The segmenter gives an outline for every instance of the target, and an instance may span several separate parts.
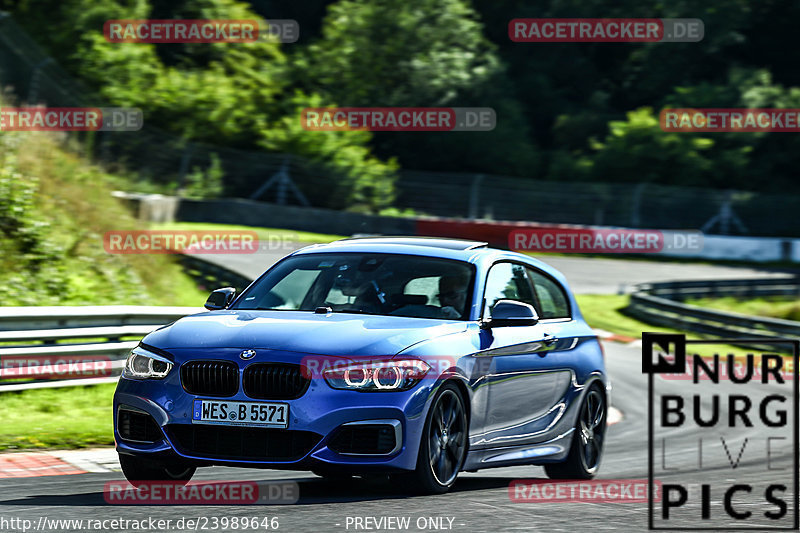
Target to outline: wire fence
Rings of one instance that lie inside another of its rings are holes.
[[[668,186],[643,183],[638,184],[559,182],[491,175],[418,172],[404,172],[398,183],[398,205],[409,206],[427,214],[456,217],[485,218],[497,220],[523,220],[550,223],[617,226],[639,228],[701,230],[709,234],[723,234],[786,237],[800,237],[800,224],[796,223],[800,205],[800,196]]]
[[[800,207],[800,196],[769,194],[647,184],[560,182],[484,174],[401,171],[396,182],[395,207],[433,216],[481,218],[575,224],[590,224],[663,229],[699,229],[707,233],[800,237],[800,224],[795,223]],[[96,160],[142,184],[148,183],[181,185],[195,168],[208,169],[217,158],[224,176],[224,194],[276,203],[330,207],[336,204],[335,190],[338,177],[335,170],[293,155],[251,151],[194,142],[146,124],[139,132],[77,132]],[[91,90],[69,75],[51,58],[7,15],[0,14],[0,84],[11,87],[18,103],[45,103],[52,107],[86,106],[101,107],[105,105]]]

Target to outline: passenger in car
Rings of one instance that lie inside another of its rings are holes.
[[[441,307],[441,314],[442,318],[446,318],[457,319],[462,317],[465,307],[467,292],[467,285],[469,280],[465,277],[457,276],[442,276],[439,280],[439,290],[438,297]]]

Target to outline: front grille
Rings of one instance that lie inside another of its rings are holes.
[[[202,425],[173,424],[165,426],[167,434],[183,454],[214,459],[269,461],[295,461],[300,459],[312,450],[315,445],[321,440],[321,436],[315,433],[305,431],[213,425]]]
[[[304,394],[308,388],[310,380],[299,365],[282,363],[255,363],[246,367],[243,374],[243,386],[245,394],[251,398],[260,399],[287,400],[298,398]]]
[[[396,448],[396,438],[394,426],[387,424],[355,424],[340,427],[327,446],[336,453],[351,454],[386,455]]]
[[[122,439],[134,442],[152,443],[157,441],[163,439],[160,429],[156,423],[150,415],[142,412],[129,410],[121,407],[118,412],[117,423],[118,431]]]
[[[181,381],[184,389],[191,394],[223,397],[235,395],[238,391],[239,383],[239,369],[237,364],[229,361],[215,361],[193,361],[185,363],[181,367]]]

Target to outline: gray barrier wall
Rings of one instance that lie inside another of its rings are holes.
[[[177,199],[159,195],[139,195],[127,193],[115,193],[119,197],[127,199],[141,220],[152,222],[165,222],[163,214],[174,212],[175,220],[183,222],[202,222],[276,228],[348,236],[360,234],[439,236],[487,241],[494,246],[506,247],[510,230],[526,227],[567,227],[558,225],[537,223],[481,221],[432,217],[406,218],[371,215],[318,208],[281,205],[244,199],[226,199],[204,200],[178,199],[176,208],[172,202]],[[704,235],[701,249],[692,248],[665,250],[657,255],[697,259],[800,263],[800,239],[740,236]],[[613,229],[608,226],[568,226],[601,229]],[[148,209],[142,204],[149,202],[160,204]],[[166,201],[169,209],[162,207]]]
[[[180,222],[203,222],[279,228],[349,236],[355,234],[415,235],[415,219],[360,214],[316,208],[310,208],[272,204],[242,199],[196,200],[182,199],[178,207],[176,217]]]

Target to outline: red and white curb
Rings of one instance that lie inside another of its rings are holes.
[[[40,452],[16,452],[0,454],[0,479],[82,474],[91,472],[100,473],[116,471],[120,471],[117,453],[114,448],[97,448],[85,450],[63,450]]]
[[[638,342],[641,347],[641,340],[621,335],[616,334],[597,328],[593,328],[593,332],[597,335],[599,339],[603,341],[620,342],[631,345],[635,345]],[[610,426],[619,423],[623,418],[623,413],[613,406],[608,409],[607,424]]]
[[[628,344],[635,346],[637,342],[641,347],[641,339],[615,334],[601,329],[593,328],[593,332],[597,335],[600,340],[607,341],[620,342]]]
[[[619,423],[623,418],[622,412],[618,409],[612,406],[609,410],[607,417],[607,425],[610,426]]]
[[[56,457],[63,461],[87,472],[95,472],[99,473],[121,471],[118,455],[114,448],[95,448],[97,449],[56,451],[50,452]]]

